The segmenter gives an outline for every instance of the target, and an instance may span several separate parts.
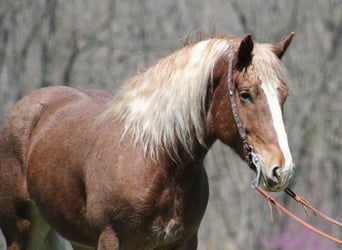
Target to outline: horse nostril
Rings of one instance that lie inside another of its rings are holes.
[[[272,175],[275,179],[279,181],[280,177],[280,167],[276,166],[277,167],[274,167],[272,171]]]

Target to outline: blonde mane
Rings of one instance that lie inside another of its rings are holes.
[[[132,137],[135,143],[141,144],[145,154],[155,159],[162,150],[172,157],[177,158],[177,144],[181,144],[183,149],[191,155],[192,151],[191,145],[196,141],[204,145],[203,117],[205,112],[205,100],[209,83],[213,73],[214,66],[218,59],[233,52],[234,47],[239,44],[237,38],[221,37],[202,41],[187,46],[160,60],[153,66],[133,78],[123,87],[109,107],[104,113],[101,120],[119,120],[123,126],[122,131],[122,139],[128,135]],[[274,70],[270,71],[270,66],[277,71],[277,75],[284,75],[280,62],[273,53],[268,45],[255,43],[254,58],[251,67],[262,74],[262,78],[275,74]]]
[[[131,79],[129,83],[124,86],[110,105],[103,115],[102,120],[113,119],[120,120],[123,125],[122,138],[128,135],[133,136],[135,143],[141,143],[143,147],[145,154],[149,153],[151,157],[157,157],[160,150],[163,150],[177,158],[177,144],[181,143],[185,150],[191,154],[191,144],[196,140],[203,145],[203,116],[208,83],[212,75],[213,68],[217,60],[230,50],[231,46],[226,39],[208,39],[185,47],[164,58],[160,59],[155,65]]]

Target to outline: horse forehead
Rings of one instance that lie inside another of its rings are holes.
[[[243,73],[238,75],[238,81],[237,83],[239,88],[243,89],[244,88],[253,88],[251,89],[262,87],[263,91],[273,95],[278,94],[279,87],[282,85],[281,81],[275,76],[268,76],[263,73],[260,73],[256,71],[251,67],[252,68]]]
[[[261,70],[256,67],[252,66],[250,70],[248,70],[248,77],[247,77],[250,83],[250,84],[259,86],[266,92],[270,94],[275,95],[275,94],[280,95],[281,93],[285,93],[285,91],[280,91],[280,89],[285,90],[283,89],[287,89],[287,84],[280,79],[283,78],[279,76],[278,69],[274,69],[271,65],[265,69]]]
[[[281,82],[279,80],[273,79],[274,80],[262,81],[261,79],[260,84],[260,86],[266,94],[270,95],[274,97],[278,97],[280,93],[279,88],[281,86]]]

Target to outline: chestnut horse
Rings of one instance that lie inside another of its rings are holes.
[[[102,249],[196,249],[198,229],[208,201],[208,180],[203,164],[204,157],[214,141],[218,139],[232,148],[243,158],[243,146],[232,113],[227,86],[228,68],[234,81],[234,94],[239,115],[246,131],[247,137],[260,161],[263,187],[271,191],[280,191],[287,187],[293,176],[294,167],[282,118],[282,109],[288,93],[288,79],[286,71],[280,61],[294,34],[290,35],[275,45],[254,43],[249,34],[242,39],[234,36],[222,36],[196,42],[187,46],[160,60],[153,66],[136,76],[125,85],[115,98],[100,90],[81,91],[64,86],[43,88],[35,91],[18,102],[9,113],[0,132],[0,227],[5,237],[8,249],[38,249],[50,227],[78,247],[88,247]]]

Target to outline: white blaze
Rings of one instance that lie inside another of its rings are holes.
[[[267,83],[263,83],[261,86],[264,91],[268,103],[272,118],[275,131],[276,131],[277,136],[279,145],[284,157],[285,161],[284,166],[280,166],[280,167],[284,167],[283,171],[285,172],[291,169],[292,165],[292,156],[289,147],[288,140],[283,120],[282,113],[278,96],[276,88],[272,86],[273,85]]]

